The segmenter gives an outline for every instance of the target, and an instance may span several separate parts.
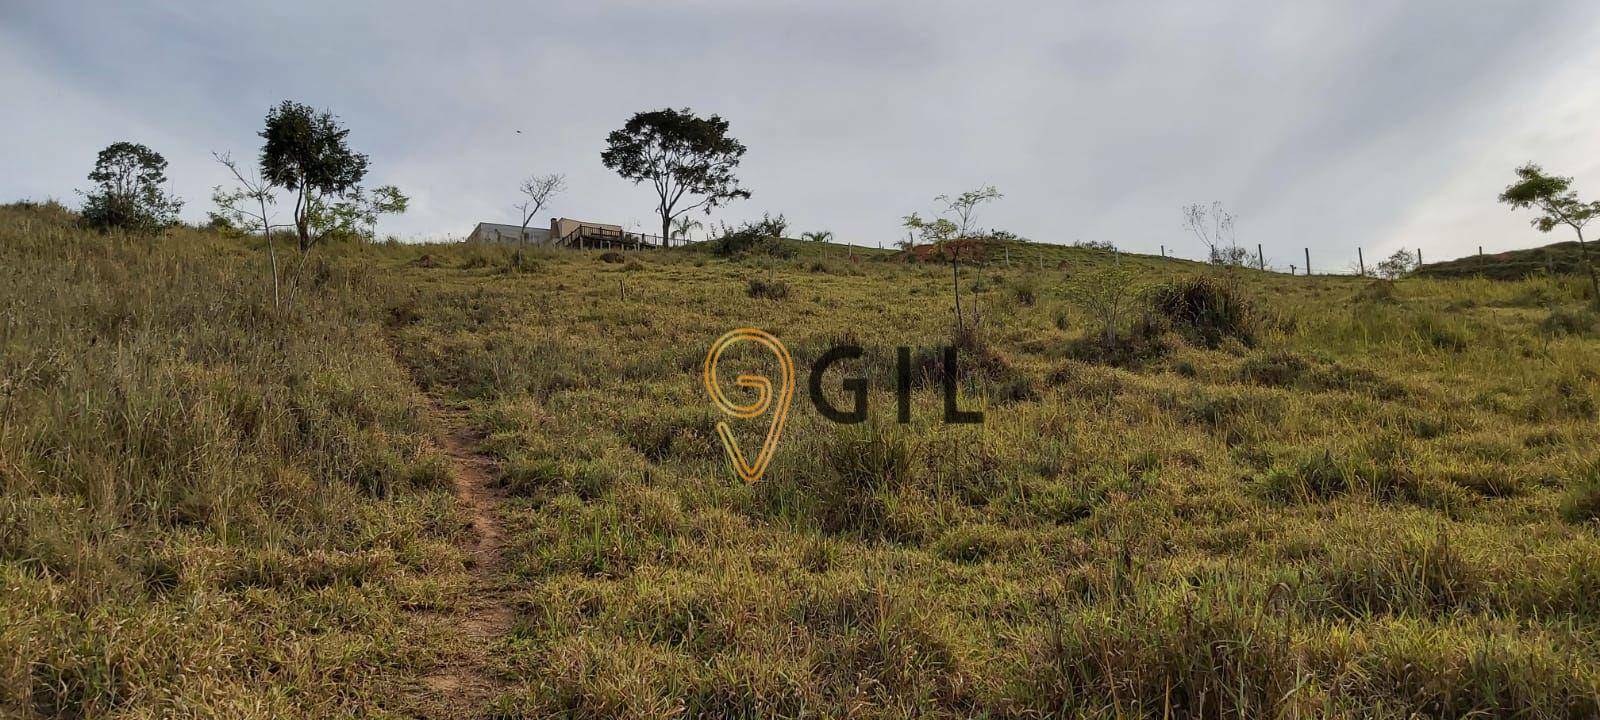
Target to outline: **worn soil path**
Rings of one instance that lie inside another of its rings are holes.
[[[509,632],[515,614],[503,588],[504,536],[498,512],[504,497],[493,485],[494,463],[490,458],[474,449],[478,440],[464,414],[430,398],[431,409],[443,430],[439,443],[448,458],[457,496],[471,519],[474,536],[467,547],[471,584],[463,611],[448,618],[457,646],[432,673],[423,679],[424,691],[419,710],[421,717],[460,719],[483,717],[489,705],[505,689],[505,682],[492,671],[490,649]]]

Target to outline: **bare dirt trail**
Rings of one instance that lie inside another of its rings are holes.
[[[463,612],[447,619],[459,641],[454,652],[422,682],[425,690],[420,709],[420,717],[460,719],[483,717],[491,703],[506,686],[491,670],[490,650],[510,631],[515,614],[503,588],[504,538],[498,511],[504,496],[493,486],[494,462],[474,448],[480,438],[475,436],[465,415],[430,397],[431,410],[442,428],[440,447],[448,456],[458,498],[472,520],[473,538],[467,548],[470,560],[471,585]]]

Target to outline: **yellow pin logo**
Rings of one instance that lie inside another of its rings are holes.
[[[723,352],[734,343],[750,341],[760,344],[776,356],[780,364],[781,386],[772,422],[753,463],[746,461],[727,422],[719,422],[716,427],[724,447],[737,473],[747,482],[753,482],[761,478],[770,463],[785,423],[793,395],[795,375],[792,359],[787,349],[775,336],[756,328],[739,328],[731,331],[718,338],[711,346],[705,360],[703,376],[705,386],[714,403],[721,411],[740,419],[754,418],[767,411],[774,401],[772,381],[763,376],[743,374],[734,378],[737,386],[756,389],[758,396],[754,402],[747,404],[736,403],[725,394],[717,379],[717,365]]]

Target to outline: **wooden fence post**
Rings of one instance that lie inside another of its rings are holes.
[[[1305,255],[1305,264],[1306,276],[1308,277],[1312,274],[1310,258],[1309,251],[1308,247],[1304,249]]]
[[[1420,267],[1423,263],[1423,255],[1420,246],[1417,250],[1417,265]]]
[[[1264,254],[1262,250],[1262,245],[1258,242],[1258,269],[1265,271]]]
[[[1359,273],[1361,277],[1365,277],[1367,273],[1366,272],[1364,262],[1364,256],[1361,248],[1358,247],[1358,259]]]

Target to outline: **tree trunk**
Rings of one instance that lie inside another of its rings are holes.
[[[969,299],[973,315],[973,324],[975,331],[981,324],[981,314],[979,308],[979,297],[975,292],[973,297]],[[986,263],[982,263],[977,266],[977,275],[980,281],[982,280],[981,274],[986,267]]]
[[[958,259],[952,253],[952,267],[953,291],[955,306],[955,314],[957,321],[957,330],[960,331],[963,327],[963,319],[960,300],[959,287]]]
[[[1590,280],[1593,296],[1590,301],[1593,305],[1600,306],[1600,280],[1597,276],[1587,252],[1587,247],[1580,228],[1575,228],[1580,246],[1580,255]]]
[[[532,217],[528,215],[525,219],[520,229],[518,241],[518,247],[515,256],[516,269],[521,270],[523,266],[523,255],[524,249],[527,243],[527,224]]]
[[[269,252],[273,284],[274,300],[274,310],[281,308],[281,300],[279,274],[279,267],[274,245],[270,235],[270,228],[264,232],[264,234]]]
[[[671,216],[666,213],[662,213],[662,227],[661,242],[663,248],[670,247],[670,232]]]
[[[258,190],[253,190],[256,194],[261,213],[261,224],[263,231],[263,236],[268,248],[271,266],[274,296],[274,310],[281,309],[281,301],[279,267],[274,244],[270,233],[271,227],[267,210],[265,196]],[[240,183],[244,182],[241,176]]]

